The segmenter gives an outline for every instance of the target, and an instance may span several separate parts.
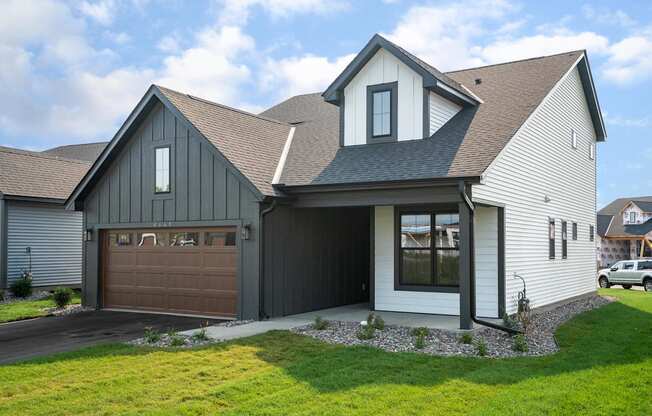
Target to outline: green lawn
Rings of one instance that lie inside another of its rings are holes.
[[[7,304],[0,305],[0,323],[38,317],[45,315],[45,309],[55,307],[55,302],[50,298],[36,301],[23,301]],[[71,302],[76,304],[80,303],[80,297],[76,291]]]
[[[610,289],[602,293],[618,297],[621,301],[580,316],[560,328],[557,336],[563,350],[554,356],[497,360],[473,358],[441,358],[412,353],[389,353],[370,348],[333,346],[281,331],[202,349],[178,351],[135,348],[123,345],[102,346],[22,364],[0,367],[0,414],[14,415],[115,414],[193,415],[206,414],[280,414],[324,415],[343,414],[395,415],[420,414],[532,415],[549,414],[651,415],[652,409],[652,297],[650,293]]]

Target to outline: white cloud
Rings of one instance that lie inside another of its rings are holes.
[[[595,23],[607,25],[619,25],[625,27],[630,27],[635,25],[636,21],[625,12],[621,10],[612,10],[605,8],[597,8],[588,4],[582,7],[582,11],[585,18]]]
[[[636,81],[641,81],[649,79],[652,74],[652,38],[641,35],[626,38],[612,45],[609,52],[609,59],[605,65],[604,72],[605,77],[610,80],[620,84],[630,84]]]
[[[164,37],[158,42],[157,47],[161,51],[169,53],[175,53],[179,51],[180,47],[179,42],[176,36],[172,35],[169,35]]]
[[[126,44],[130,42],[131,42],[131,36],[128,34],[124,32],[105,32],[106,36],[111,40],[117,44],[122,45]]]
[[[244,25],[250,16],[251,10],[255,7],[259,7],[273,18],[286,18],[296,14],[306,13],[317,14],[324,14],[336,12],[348,8],[348,3],[342,0],[220,0],[220,23],[231,25]]]
[[[612,116],[608,112],[603,112],[606,122],[611,125],[625,127],[644,128],[652,126],[652,121],[649,116],[638,118],[625,117],[620,115]]]
[[[116,10],[116,3],[112,0],[101,0],[96,2],[84,1],[80,2],[78,6],[79,11],[84,15],[96,21],[100,24],[106,26],[110,25],[113,21]]]
[[[355,54],[350,54],[331,60],[325,57],[310,55],[306,55],[299,57],[292,57],[278,60],[268,59],[262,73],[261,85],[265,91],[277,90],[279,98],[286,98],[290,96],[304,93],[321,91],[328,86],[355,56]]]

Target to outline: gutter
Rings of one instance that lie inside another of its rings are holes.
[[[260,231],[260,243],[259,266],[259,320],[265,320],[269,319],[269,316],[265,314],[264,303],[265,288],[264,287],[265,258],[264,253],[265,244],[264,235],[264,220],[265,216],[275,210],[277,203],[277,199],[273,199],[269,207],[266,208],[260,212],[260,219],[259,223]]]
[[[524,333],[522,331],[514,329],[495,323],[479,319],[476,315],[475,277],[475,254],[474,231],[474,222],[475,208],[465,189],[464,182],[460,182],[460,196],[469,208],[471,221],[470,228],[470,242],[471,240],[470,261],[471,265],[470,270],[471,275],[469,288],[471,315],[471,320],[477,324],[503,331],[512,335]]]

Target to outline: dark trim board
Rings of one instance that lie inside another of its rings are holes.
[[[505,268],[505,207],[497,207],[498,225],[498,317],[502,317],[506,312],[506,298],[505,279],[506,275]]]
[[[427,88],[423,88],[423,128],[423,138],[427,138],[430,137],[430,102],[429,98],[430,96],[430,92]]]
[[[376,143],[393,142],[397,141],[398,121],[397,117],[398,97],[398,81],[388,83],[372,85],[367,85],[366,98],[366,143],[369,144]],[[390,131],[389,135],[377,136],[373,136],[373,94],[379,92],[386,92],[390,91]]]
[[[7,257],[8,253],[7,248],[7,207],[6,200],[4,199],[2,194],[0,194],[0,289],[6,288],[7,284]]]
[[[369,277],[369,300],[370,310],[375,310],[375,206],[371,206],[370,209],[369,227],[370,229],[370,261],[369,270],[370,268]]]

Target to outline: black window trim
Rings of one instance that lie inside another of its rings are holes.
[[[403,206],[394,208],[394,291],[428,292],[453,293],[460,293],[459,286],[425,285],[417,285],[403,284],[400,279],[401,269],[400,255],[401,251],[401,215],[422,215],[427,214],[431,216],[431,227],[435,226],[434,219],[435,215],[440,214],[459,214],[457,205],[439,205]],[[433,274],[433,278],[436,279],[436,251],[456,250],[452,248],[434,248],[434,238],[431,237],[431,266]]]
[[[367,144],[374,143],[392,142],[397,141],[397,126],[398,122],[397,117],[398,95],[398,81],[372,85],[367,86],[367,106],[366,110],[367,114],[367,120],[366,124],[367,134]],[[373,133],[373,94],[379,92],[383,92],[388,90],[390,93],[390,135],[374,136]]]
[[[594,241],[594,237],[595,233],[594,227],[593,225],[589,225],[589,239],[592,243]]]
[[[577,240],[578,236],[578,226],[577,222],[573,222],[572,225],[572,240],[575,241]]]
[[[549,259],[554,261],[555,257],[555,248],[556,226],[555,219],[551,217],[549,217],[547,230],[549,242]],[[551,225],[552,227],[552,237],[551,234]]]
[[[568,244],[567,221],[562,221],[562,231],[561,235],[562,239],[562,259],[567,259],[568,255]]]
[[[171,145],[167,145],[154,146],[154,150],[154,195],[166,194],[170,194],[172,190],[171,171],[172,156],[172,152]],[[168,191],[157,191],[156,186],[156,154],[158,149],[162,149],[167,147],[168,151]]]

